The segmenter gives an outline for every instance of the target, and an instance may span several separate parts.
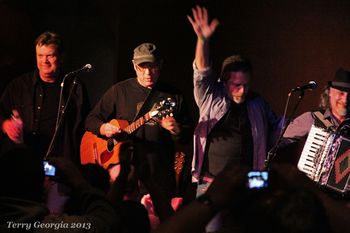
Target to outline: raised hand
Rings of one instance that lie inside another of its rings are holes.
[[[201,7],[197,5],[196,8],[192,8],[193,18],[193,19],[189,16],[187,16],[187,17],[191,24],[196,34],[199,39],[206,40],[210,38],[219,24],[219,22],[215,17],[209,24],[208,19],[208,13],[206,8],[205,7]]]

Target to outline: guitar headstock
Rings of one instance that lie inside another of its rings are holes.
[[[154,118],[158,119],[162,119],[163,117],[168,116],[172,114],[176,105],[176,103],[172,98],[168,97],[168,98],[162,100],[155,104],[154,105],[151,111],[149,112],[151,117],[154,119]]]

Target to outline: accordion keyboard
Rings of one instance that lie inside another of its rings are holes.
[[[320,158],[323,153],[325,146],[326,148],[327,141],[330,135],[324,128],[317,127],[312,125],[306,141],[301,155],[297,166],[299,170],[305,173],[309,177],[313,180],[317,181],[316,176],[319,172],[319,167],[323,165],[319,163],[322,158]]]

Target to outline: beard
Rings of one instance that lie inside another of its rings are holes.
[[[240,95],[233,95],[231,92],[231,98],[235,103],[240,104],[244,102],[246,98],[246,94],[245,93]]]
[[[336,107],[336,111],[339,116],[343,117],[347,116],[347,115],[349,111],[347,110],[350,110],[346,107],[338,107],[337,109]]]

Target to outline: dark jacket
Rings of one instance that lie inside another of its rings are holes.
[[[37,135],[41,125],[40,118],[41,108],[45,95],[42,83],[38,74],[38,69],[34,72],[25,74],[11,81],[2,94],[0,105],[0,124],[2,127],[3,121],[11,117],[12,110],[16,109],[19,113],[23,121],[24,137],[24,143],[33,148],[41,156],[45,155],[55,129],[55,127],[48,129],[52,134],[44,140],[37,140],[44,135]],[[61,125],[60,129],[57,134],[57,139],[54,144],[53,155],[64,156],[75,163],[79,163],[79,148],[80,142],[83,132],[83,121],[89,109],[89,103],[86,89],[77,78],[75,86],[73,83],[74,77],[68,77],[65,82],[63,94],[63,104],[66,104],[70,90],[74,86],[74,88]],[[4,133],[0,133],[0,138],[3,150],[11,146],[12,142],[8,139]],[[52,102],[52,107],[57,108],[59,103]],[[62,77],[57,80],[56,84],[60,85]],[[38,141],[45,142],[38,145]]]

